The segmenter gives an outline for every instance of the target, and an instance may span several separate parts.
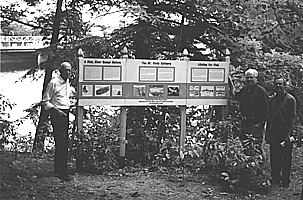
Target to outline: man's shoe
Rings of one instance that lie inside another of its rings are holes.
[[[289,183],[286,183],[282,182],[281,185],[281,187],[285,188],[289,188]]]
[[[67,175],[68,176],[59,176],[59,179],[63,181],[71,181],[72,179],[72,177],[71,177]]]
[[[75,175],[75,172],[71,171],[68,171],[68,175]],[[54,174],[58,175],[58,172],[54,172]]]
[[[280,183],[280,180],[276,180],[272,179],[270,181],[272,185],[278,185],[279,187]]]
[[[73,171],[68,171],[68,175],[75,175],[75,172]]]

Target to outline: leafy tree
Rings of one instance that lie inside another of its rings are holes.
[[[303,98],[301,93],[302,89],[302,59],[298,55],[302,50],[302,27],[302,1],[270,1],[242,0],[238,1],[230,0],[149,0],[131,1],[127,0],[107,1],[78,1],[67,2],[61,13],[51,12],[44,16],[37,18],[37,27],[45,27],[42,32],[45,35],[58,36],[57,40],[48,48],[40,51],[48,56],[48,61],[41,65],[50,72],[63,60],[68,60],[76,66],[76,54],[79,47],[83,49],[86,57],[105,58],[118,58],[123,47],[128,47],[130,53],[139,59],[178,59],[185,47],[189,50],[191,60],[222,60],[227,47],[231,52],[231,75],[237,86],[241,87],[244,70],[251,67],[259,69],[260,73],[260,78],[259,82],[271,91],[271,81],[276,74],[281,73],[287,77],[300,103]],[[164,159],[158,153],[175,155],[176,161],[169,162],[180,164],[185,155],[180,155],[178,148],[173,149],[174,144],[178,144],[179,112],[178,107],[157,107],[141,108],[128,108],[128,139],[127,151],[136,157],[135,162],[147,164],[153,163],[158,158]],[[229,153],[240,148],[236,138],[238,130],[238,113],[234,112],[235,108],[231,106],[231,119],[220,121],[211,126],[209,116],[213,116],[212,108],[198,112],[192,110],[192,114],[188,119],[188,133],[194,141],[198,141],[194,147],[190,146],[187,155],[199,150],[203,152],[207,151],[206,158],[197,153],[202,164],[210,160],[215,164],[219,163],[221,167],[231,167],[237,160],[234,154],[229,157]],[[129,8],[124,15],[133,17],[133,22],[116,30],[110,35],[103,37],[88,37],[87,32],[90,25],[83,23],[78,16],[83,7],[88,4],[92,10],[98,14],[106,8],[113,6],[117,6],[121,9]],[[105,161],[95,152],[99,149],[98,143],[104,143],[105,135],[101,135],[104,129],[96,127],[90,127],[92,131],[87,131],[85,137],[94,136],[93,140],[85,141],[86,149],[94,152],[88,161],[94,168],[101,169],[93,160],[100,164]],[[53,20],[59,16],[60,22],[57,32],[53,32]],[[240,163],[243,167],[252,162],[243,156]],[[199,121],[197,127],[190,126],[192,121]],[[210,53],[206,56],[203,52],[207,47]],[[198,148],[198,142],[204,142],[202,148]],[[110,134],[109,138],[113,140],[116,136]],[[206,132],[211,132],[213,136],[207,135]],[[221,156],[222,152],[226,152],[225,157]],[[198,44],[203,44],[206,46],[202,48]],[[92,119],[99,123],[100,119]],[[27,1],[33,4],[37,1]],[[223,146],[229,142],[230,146]],[[217,149],[210,149],[215,145]],[[89,110],[88,114],[95,111]],[[200,117],[194,114],[200,113]],[[113,141],[111,145],[117,145]],[[93,126],[98,126],[96,122]]]
[[[1,35],[6,36],[15,36],[13,35],[20,36],[27,36],[34,35],[32,36],[38,35],[38,31],[34,31],[30,28],[27,26],[14,22],[15,23],[10,23],[7,21],[1,21]]]
[[[57,0],[56,7],[56,12],[50,11],[50,12],[36,18],[35,21],[35,25],[28,23],[29,26],[36,28],[41,28],[41,34],[47,37],[47,36],[52,35],[50,45],[50,47],[42,51],[47,58],[47,62],[39,66],[45,69],[45,73],[42,93],[43,94],[46,87],[51,78],[53,70],[58,67],[59,63],[64,60],[71,61],[76,67],[76,63],[74,59],[76,56],[71,56],[67,53],[63,54],[66,56],[60,57],[62,56],[57,57],[58,54],[63,52],[61,46],[75,41],[81,39],[86,35],[88,31],[91,26],[87,23],[84,23],[81,18],[81,11],[85,3],[77,2],[69,2],[68,5],[65,5],[65,10],[62,10],[63,2],[62,0]],[[5,11],[1,15],[2,18],[13,21],[17,22],[21,22],[20,17],[25,16],[26,10],[18,11],[15,8],[16,5],[11,5],[11,7],[1,7]],[[40,127],[45,121],[49,113],[41,109],[37,131],[37,135],[35,138],[35,144],[42,142],[43,144],[43,135],[40,140],[40,136],[38,135]],[[37,5],[40,1],[30,1],[26,1],[29,5],[33,6]],[[92,6],[97,8],[97,5]],[[68,47],[66,50],[72,48]]]

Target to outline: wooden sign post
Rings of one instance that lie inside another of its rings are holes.
[[[120,159],[118,164],[120,168],[123,168],[125,165],[125,158],[126,142],[127,142],[126,137],[126,123],[127,111],[125,106],[121,106],[120,121]]]
[[[78,75],[79,79],[78,86],[78,96],[77,117],[78,129],[79,133],[83,132],[82,128],[83,112],[83,106],[95,105],[100,106],[108,105],[121,107],[120,144],[121,167],[124,165],[125,152],[127,140],[126,131],[126,123],[127,107],[132,106],[180,106],[181,125],[180,129],[180,146],[183,147],[185,143],[186,133],[186,106],[195,105],[219,105],[223,106],[223,112],[225,116],[227,112],[228,96],[228,86],[229,62],[209,61],[190,61],[184,53],[183,59],[177,60],[151,60],[129,59],[125,55],[120,59],[109,59],[79,58],[79,64]]]

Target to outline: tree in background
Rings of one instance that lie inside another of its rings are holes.
[[[41,13],[41,16],[37,16],[30,22],[23,22],[21,18],[26,16],[26,10],[20,10],[16,9],[17,5],[13,4],[5,7],[2,5],[1,10],[5,11],[0,15],[4,19],[3,24],[8,25],[5,27],[10,27],[11,22],[17,22],[39,30],[41,35],[45,36],[47,39],[51,34],[50,47],[37,51],[45,57],[47,61],[38,66],[46,70],[45,71],[42,94],[43,94],[46,87],[51,78],[53,70],[57,68],[62,61],[68,61],[73,64],[74,68],[76,65],[76,53],[75,46],[71,45],[72,43],[85,37],[91,26],[89,23],[83,23],[82,18],[81,11],[85,5],[85,3],[80,1],[66,2],[63,5],[63,0],[57,0],[55,5],[52,1],[48,4],[51,8],[56,8],[54,13],[54,9],[49,9],[47,13]],[[34,149],[38,144],[43,149],[44,138],[43,133],[40,129],[48,118],[48,112],[41,109],[37,128],[34,145]],[[41,2],[40,0],[25,0],[29,6],[35,6]],[[93,5],[93,8],[98,9],[100,5]],[[11,30],[1,29],[4,31],[8,32]],[[61,47],[65,45],[65,49]]]
[[[52,35],[52,46],[39,51],[47,56],[47,61],[41,65],[47,72],[49,77],[51,71],[56,68],[62,60],[68,60],[76,67],[76,51],[81,47],[84,51],[86,57],[105,58],[119,58],[122,47],[127,47],[130,54],[139,59],[178,59],[181,55],[184,48],[188,49],[191,60],[222,60],[227,48],[231,53],[231,69],[233,80],[237,83],[242,84],[241,76],[246,69],[251,67],[259,69],[261,76],[261,84],[267,84],[269,91],[271,78],[278,72],[287,75],[294,89],[299,92],[302,88],[301,78],[302,74],[301,68],[302,59],[298,55],[302,54],[302,13],[303,4],[300,0],[288,1],[277,0],[271,1],[242,0],[238,1],[228,0],[148,0],[132,1],[128,0],[90,1],[75,0],[62,2],[57,0],[57,14],[54,10],[35,19],[35,27],[41,28],[41,34],[47,36]],[[170,133],[165,130],[175,130],[178,124],[177,114],[178,110],[167,107],[158,107],[154,108],[129,108],[129,119],[137,119],[128,121],[129,127],[139,127],[132,134],[134,139],[143,138],[136,143],[143,149],[147,149],[146,144],[150,144],[146,138],[155,138],[159,144],[163,138],[167,139]],[[81,13],[85,5],[90,5],[90,12],[99,14],[106,9],[115,6],[122,10],[126,9],[125,16],[132,17],[133,21],[117,29],[110,35],[103,37],[90,37],[87,33],[91,25],[82,22]],[[10,10],[6,9],[8,15],[1,14],[3,18],[13,20],[12,15],[8,14]],[[173,121],[176,126],[169,127]],[[38,2],[26,0],[32,4]],[[144,116],[138,121],[137,116]],[[43,85],[48,85],[46,80]],[[137,124],[131,123],[137,120]],[[207,48],[208,53],[204,53]]]

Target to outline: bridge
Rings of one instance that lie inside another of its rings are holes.
[[[43,40],[43,36],[0,36],[0,51],[1,55],[0,72],[4,72],[20,70],[26,69],[37,68],[37,55],[36,50],[42,48],[46,47],[47,45]]]

